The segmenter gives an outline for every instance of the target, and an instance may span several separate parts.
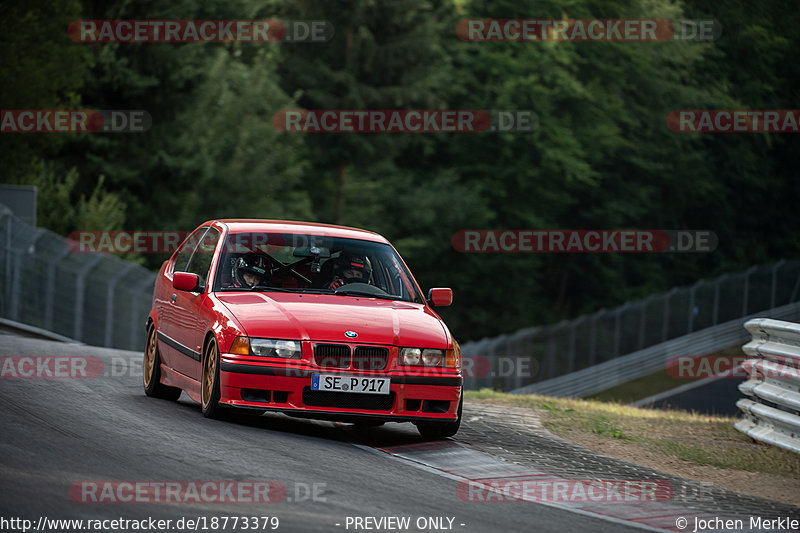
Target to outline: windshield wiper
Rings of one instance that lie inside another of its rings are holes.
[[[318,288],[283,288],[267,286],[254,286],[249,290],[270,291],[278,292],[297,293],[320,294],[333,294],[333,291],[330,289]]]
[[[299,293],[322,294],[334,294],[333,290],[324,288],[287,288],[259,285],[249,287],[225,287],[218,289],[221,291],[250,291],[273,292]]]
[[[299,292],[315,294],[332,294],[335,292],[331,289],[323,288],[301,288],[296,290]]]
[[[292,290],[275,287],[265,286],[258,286],[246,287],[223,287],[218,290],[223,291],[237,291],[241,292],[248,291],[265,291],[288,292],[293,292]]]
[[[364,291],[354,290],[338,290],[333,293],[338,295],[355,296],[360,296],[383,299],[392,300],[403,300],[403,298],[398,296],[387,295],[380,295]]]

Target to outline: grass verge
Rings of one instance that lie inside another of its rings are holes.
[[[591,399],[609,402],[617,402],[630,403],[686,384],[709,377],[712,375],[700,373],[696,376],[679,378],[671,375],[667,370],[663,369],[655,372],[588,396],[587,399]],[[703,356],[711,361],[716,357],[728,357],[732,358],[744,356],[741,345],[737,345]]]
[[[557,398],[535,395],[513,395],[483,389],[479,391],[465,391],[466,399],[500,405],[531,408],[537,411],[544,426],[553,433],[569,440],[580,441],[581,436],[608,439],[626,446],[704,466],[772,474],[800,480],[800,456],[781,449],[754,441],[734,428],[735,418],[700,414],[677,410],[661,410],[637,408],[622,404],[580,399]]]

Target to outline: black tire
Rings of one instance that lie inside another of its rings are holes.
[[[458,417],[456,421],[450,422],[419,422],[415,423],[419,432],[424,439],[431,440],[438,440],[454,436],[459,430],[462,418],[463,398],[463,389],[457,412]]]
[[[147,338],[143,361],[143,385],[146,396],[175,401],[181,396],[181,389],[165,385],[160,382],[161,374],[161,364],[160,353],[158,349],[157,334],[152,322],[147,329]]]
[[[202,412],[205,417],[215,419],[219,419],[223,417],[223,413],[224,407],[219,403],[220,395],[220,378],[219,374],[220,358],[218,346],[216,341],[213,337],[207,344],[202,356],[201,391],[201,400]]]

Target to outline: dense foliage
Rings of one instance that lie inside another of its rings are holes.
[[[187,229],[215,217],[289,218],[356,225],[382,233],[396,245],[423,286],[452,286],[456,305],[441,312],[459,338],[467,340],[570,317],[724,272],[797,254],[800,184],[795,178],[799,136],[788,134],[677,134],[666,128],[666,115],[674,109],[790,109],[796,106],[800,68],[792,53],[800,47],[800,10],[793,0],[746,2],[698,0],[471,0],[328,0],[324,1],[178,0],[171,2],[108,0],[13,0],[0,5],[8,30],[1,39],[2,109],[147,109],[154,126],[146,134],[0,134],[4,182],[38,184],[40,224],[64,234],[77,229]],[[463,254],[452,249],[451,236],[460,229],[541,229],[642,228],[715,230],[720,247],[712,254]],[[65,28],[74,19],[238,19],[271,18],[328,20],[337,28],[333,40],[323,44],[263,43],[185,44],[87,44],[70,41]],[[468,18],[714,18],[722,24],[723,34],[716,42],[600,43],[560,42],[532,43],[461,41],[454,32],[459,19]],[[276,132],[271,119],[279,109],[514,109],[535,111],[539,125],[530,133],[310,134]],[[138,258],[155,268],[163,256]]]

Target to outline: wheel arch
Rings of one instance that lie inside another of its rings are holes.
[[[206,350],[209,346],[209,342],[212,340],[216,342],[219,348],[219,342],[217,338],[215,333],[211,330],[206,332],[203,342],[203,357],[205,354]]]
[[[145,322],[145,328],[147,332],[148,328],[152,325],[157,328],[157,319],[156,321],[157,316],[155,310],[156,309],[152,309],[150,313],[149,312]]]

